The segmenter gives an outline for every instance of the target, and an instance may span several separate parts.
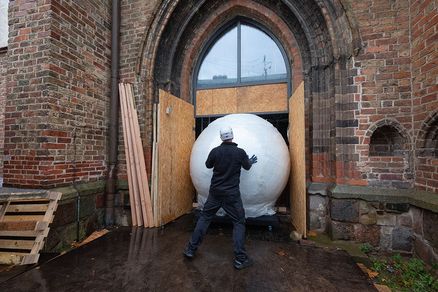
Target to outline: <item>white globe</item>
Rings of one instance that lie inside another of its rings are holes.
[[[290,161],[288,148],[282,136],[272,124],[255,115],[249,114],[232,114],[218,119],[211,123],[200,135],[193,146],[190,163],[190,172],[193,183],[197,191],[199,208],[202,208],[208,196],[211,179],[213,171],[204,165],[210,151],[221,144],[220,129],[228,126],[233,129],[234,137],[233,142],[237,143],[239,147],[245,150],[250,158],[254,153],[258,158],[258,162],[247,171],[242,168],[240,180],[240,190],[245,211],[247,217],[256,217],[275,214],[274,205],[287,183],[289,177]]]

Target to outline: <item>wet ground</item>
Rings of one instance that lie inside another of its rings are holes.
[[[288,242],[282,235],[284,230],[278,227],[271,231],[264,227],[249,228],[248,233],[247,248],[248,252],[255,262],[254,266],[242,271],[235,271],[232,265],[233,256],[232,252],[231,229],[226,225],[214,225],[193,261],[183,259],[182,252],[193,228],[193,220],[191,216],[186,216],[162,229],[119,228],[88,244],[56,258],[0,284],[0,291],[375,291],[372,285],[349,256],[344,252],[330,250]]]

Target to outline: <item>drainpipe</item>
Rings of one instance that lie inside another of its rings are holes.
[[[109,160],[105,198],[105,224],[108,226],[114,225],[114,199],[116,191],[116,173],[117,159],[118,137],[118,114],[119,108],[118,89],[119,75],[118,77],[119,69],[119,46],[120,24],[120,0],[112,0],[112,32],[111,55],[111,90],[109,136]]]

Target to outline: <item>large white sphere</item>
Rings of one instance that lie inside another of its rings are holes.
[[[190,172],[192,180],[198,194],[198,202],[201,209],[208,196],[211,179],[213,172],[204,165],[210,151],[221,144],[220,129],[228,126],[233,129],[234,137],[233,142],[237,143],[240,148],[244,149],[250,158],[254,153],[258,158],[258,162],[248,171],[241,169],[240,189],[246,217],[256,217],[275,214],[274,205],[287,183],[289,175],[290,161],[288,148],[282,136],[272,124],[255,115],[249,114],[232,114],[218,119],[211,123],[200,135],[193,146],[190,163]]]

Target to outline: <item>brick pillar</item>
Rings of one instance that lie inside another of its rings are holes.
[[[4,181],[6,186],[33,188],[50,188],[70,184],[74,181],[89,181],[102,179],[105,175],[107,111],[109,96],[109,81],[110,29],[108,25],[110,18],[110,6],[105,0],[87,1],[63,1],[62,5],[58,0],[30,0],[26,1],[12,1],[9,14],[10,32],[8,55],[6,108],[5,114]]]

